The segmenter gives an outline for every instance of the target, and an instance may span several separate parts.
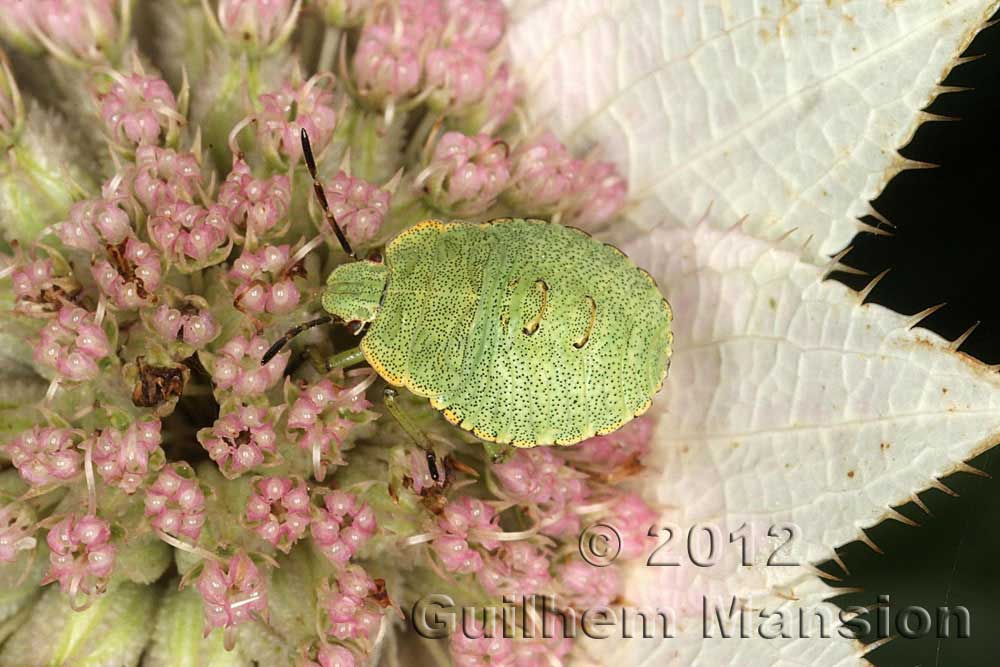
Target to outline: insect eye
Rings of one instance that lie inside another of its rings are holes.
[[[359,334],[364,327],[364,323],[360,321],[355,320],[347,323],[346,327],[349,333],[353,335]]]
[[[374,250],[369,253],[367,259],[372,262],[379,263],[383,262],[383,256],[379,250]]]

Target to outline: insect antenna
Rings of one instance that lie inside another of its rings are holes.
[[[334,318],[330,316],[324,316],[298,325],[290,329],[266,351],[261,360],[261,365],[265,365],[275,356],[294,338],[305,331],[312,328],[333,322]]]
[[[308,169],[313,181],[313,190],[321,206],[326,220],[332,227],[339,242],[346,254],[353,259],[358,259],[330,209],[323,187],[318,178],[317,169],[308,134],[305,128],[301,128],[301,142],[304,156]]]

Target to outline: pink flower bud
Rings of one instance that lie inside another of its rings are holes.
[[[318,661],[319,667],[355,667],[357,663],[354,655],[350,650],[343,646],[332,644],[325,644],[319,648],[318,657]]]
[[[424,65],[426,86],[435,90],[429,101],[433,109],[446,110],[450,113],[460,113],[464,109],[482,98],[489,80],[489,59],[486,53],[471,45],[460,42],[433,49],[427,56]]]
[[[418,92],[422,77],[422,55],[429,45],[443,33],[444,19],[441,3],[437,0],[400,0],[379,13],[362,29],[352,62],[352,73],[359,93],[370,100],[380,104],[410,96]]]
[[[331,211],[348,238],[353,245],[360,245],[372,239],[381,227],[389,210],[391,195],[388,191],[362,179],[349,176],[344,171],[340,171],[324,188]]]
[[[70,208],[67,220],[56,225],[54,229],[57,236],[68,246],[94,253],[103,245],[118,245],[132,234],[132,225],[128,214],[120,208],[117,202],[104,199],[79,201]]]
[[[36,540],[33,536],[36,526],[34,515],[28,506],[15,503],[10,503],[0,508],[0,564],[13,562],[18,558],[19,552],[33,550],[36,545]]]
[[[154,243],[174,261],[183,264],[189,259],[199,263],[209,259],[215,251],[225,246],[229,239],[230,223],[229,213],[221,205],[214,205],[207,209],[181,200],[164,202],[149,219],[148,223],[150,236]]]
[[[310,499],[308,490],[303,480],[292,477],[264,477],[255,483],[250,497],[247,502],[245,516],[247,523],[262,539],[284,552],[288,553],[295,542],[302,538],[310,522]]]
[[[119,26],[114,7],[118,4],[112,0],[33,0],[35,24],[37,28],[36,36],[52,52],[63,57],[75,58],[91,63],[105,63],[119,38]]]
[[[510,163],[507,144],[484,134],[471,137],[455,132],[447,132],[437,142],[430,165],[419,174],[414,185],[423,189],[432,205],[452,215],[463,216],[479,215],[493,205],[510,180]]]
[[[182,118],[178,112],[176,98],[167,83],[161,79],[137,74],[116,77],[109,91],[100,98],[101,114],[112,136],[122,145],[157,144],[161,137],[177,127]]]
[[[317,75],[298,85],[287,84],[280,89],[260,96],[261,110],[258,115],[257,129],[258,139],[262,145],[284,156],[289,163],[296,164],[302,157],[300,133],[303,129],[308,132],[314,151],[319,154],[329,144],[336,126],[335,98],[332,89],[332,77]],[[286,178],[284,189],[289,190]]]
[[[255,237],[261,238],[273,229],[277,232],[284,228],[275,226],[287,217],[291,201],[291,185],[287,175],[275,175],[265,180],[255,179],[247,162],[237,158],[233,163],[233,167],[219,191],[218,201],[226,209],[230,225],[243,234],[253,233]]]
[[[246,250],[235,262],[229,274],[230,279],[236,282],[234,293],[234,305],[242,311],[256,314],[266,312],[274,314],[288,313],[298,306],[301,295],[290,276],[292,267],[288,265],[291,248],[287,245],[265,246],[256,251]]]
[[[617,497],[605,519],[617,532],[621,539],[621,547],[620,558],[625,559],[633,559],[652,552],[656,545],[656,538],[648,536],[650,528],[655,525],[659,517],[658,513],[654,510],[639,496],[633,493],[624,493]]]
[[[216,389],[221,390],[231,389],[236,396],[248,396],[260,394],[276,384],[282,377],[291,352],[279,353],[266,364],[262,366],[261,359],[269,347],[269,343],[262,337],[247,338],[239,336],[225,344],[213,363],[212,376]]]
[[[317,510],[310,527],[313,543],[335,565],[345,565],[364,545],[376,532],[376,521],[374,512],[368,504],[359,501],[355,496],[343,491],[332,491],[324,496],[325,509]]]
[[[116,307],[123,309],[133,309],[150,303],[155,300],[154,292],[159,288],[161,277],[161,264],[159,254],[148,245],[132,237],[117,246],[108,248],[108,259],[101,259],[92,264],[91,271],[96,283]]]
[[[483,566],[483,560],[481,555],[470,547],[467,541],[459,537],[449,536],[442,536],[435,539],[432,544],[435,553],[441,561],[447,571],[462,574],[471,574],[480,571]]]
[[[545,132],[538,137],[516,147],[511,156],[513,163],[512,181],[505,195],[510,203],[531,215],[537,214],[548,215],[569,208],[584,182],[582,162],[573,158],[567,148],[550,132]]]
[[[294,26],[298,11],[298,4],[288,0],[221,0],[218,4],[218,20],[223,31],[233,43],[263,48],[269,46],[285,36]]]
[[[55,369],[60,376],[72,381],[83,381],[92,379],[98,375],[99,369],[97,362],[112,354],[110,344],[103,330],[94,323],[94,315],[74,306],[63,306],[55,320],[50,320],[42,329],[34,349],[34,359],[36,363],[49,366]]]
[[[619,572],[615,566],[597,567],[581,560],[572,560],[563,566],[558,572],[557,579],[574,607],[583,609],[609,606],[621,593],[622,587]]]
[[[324,471],[326,465],[341,465],[345,463],[339,450],[352,429],[375,418],[373,414],[364,412],[372,405],[364,398],[364,393],[374,380],[375,375],[368,375],[352,386],[337,388],[328,379],[321,380],[304,391],[293,404],[288,417],[288,429],[301,431],[296,442],[301,449],[311,452],[315,469],[317,462]],[[321,479],[322,470],[316,469],[317,479]]]
[[[109,523],[93,515],[83,516],[69,515],[51,528],[46,540],[50,550],[50,570],[41,583],[58,581],[61,589],[72,597],[79,593],[90,595],[102,592],[113,570],[117,549],[110,543],[111,533]]]
[[[150,214],[155,212],[163,205],[181,201],[191,203],[201,187],[201,170],[198,157],[191,153],[180,153],[156,146],[142,145],[137,148],[135,158],[136,165],[132,187],[135,196]]]
[[[495,665],[499,667],[514,667],[513,657],[514,645],[513,640],[504,636],[500,633],[487,633],[481,620],[473,618],[471,623],[463,625],[462,629],[451,634],[450,643],[450,650],[453,664],[457,667],[479,667],[485,665]],[[500,635],[491,637],[485,636],[489,634]]]
[[[81,289],[74,277],[57,275],[53,262],[49,260],[37,260],[17,266],[11,275],[12,287],[16,303],[15,312],[34,317],[41,317],[56,312],[68,302],[72,302]]]
[[[449,19],[449,25],[455,32],[459,39],[483,51],[489,51],[498,45],[505,31],[507,14],[504,4],[499,0],[444,0],[444,7]]]
[[[499,66],[487,82],[486,87],[481,98],[468,105],[460,115],[466,120],[461,127],[489,134],[494,133],[502,127],[511,116],[523,92],[523,87],[520,81],[512,74],[508,65],[504,63]]]
[[[241,406],[234,411],[222,415],[210,429],[204,429],[198,433],[198,438],[225,477],[233,479],[259,466],[274,462],[277,458],[277,437],[273,425],[277,418],[278,411],[270,411],[263,407]]]
[[[581,181],[577,198],[566,213],[566,222],[587,229],[593,229],[608,222],[618,215],[624,207],[628,189],[627,181],[619,174],[615,165],[609,162],[593,162],[583,161],[581,171]]]
[[[195,542],[197,541],[205,521],[205,497],[193,472],[187,464],[172,464],[162,470],[154,483],[148,488],[145,498],[145,515],[155,529],[176,537],[185,537]]]
[[[607,435],[590,438],[560,453],[563,457],[581,468],[607,475],[622,469],[637,468],[645,458],[649,451],[655,420],[647,414],[631,421],[621,428]]]
[[[501,595],[528,596],[545,593],[551,579],[549,572],[550,562],[545,552],[526,541],[503,542],[496,552],[484,561],[484,566],[477,574],[477,579],[486,591],[493,595]]]
[[[93,462],[97,471],[107,484],[121,488],[126,494],[133,494],[143,482],[149,470],[149,457],[158,449],[161,442],[161,425],[158,419],[134,422],[124,430],[120,430],[108,428],[100,432],[91,442]]]
[[[150,321],[154,330],[163,338],[168,341],[180,340],[198,350],[216,338],[222,329],[215,320],[210,311],[201,309],[191,306],[185,306],[182,310],[176,309],[164,304],[155,311]]]
[[[256,616],[267,616],[267,592],[265,582],[257,567],[245,552],[239,551],[230,560],[226,567],[213,559],[207,560],[196,586],[203,600],[203,608],[205,617],[206,635],[213,629],[219,627],[227,629],[251,620]]]
[[[383,611],[371,595],[377,591],[375,583],[360,566],[352,565],[337,573],[335,581],[325,580],[319,589],[319,605],[325,616],[327,633],[338,640],[360,639],[370,641],[376,637],[383,618]]]

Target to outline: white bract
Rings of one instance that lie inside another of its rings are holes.
[[[679,616],[675,640],[591,641],[587,658],[605,665],[864,665],[864,646],[838,635],[803,639],[797,626],[787,627],[792,638],[762,639],[754,626],[751,639],[703,637],[701,601],[737,598],[755,610],[821,610],[836,616],[826,588],[807,566],[835,556],[835,548],[864,536],[861,530],[898,515],[892,510],[1000,439],[1000,381],[990,368],[956,351],[954,344],[916,326],[923,314],[908,317],[862,301],[857,293],[824,278],[833,256],[849,243],[885,183],[909,163],[897,154],[926,115],[920,111],[942,90],[939,83],[998,4],[995,0],[761,0],[753,3],[734,0],[554,0],[515,4],[509,51],[528,82],[533,121],[548,125],[580,151],[598,143],[627,173],[634,203],[628,217],[641,232],[624,241],[623,250],[652,273],[675,309],[675,355],[669,380],[658,401],[661,417],[648,493],[668,509],[662,519],[683,531],[673,542],[676,557],[691,526],[717,525],[724,535],[745,523],[754,526],[753,566],[743,567],[733,557],[711,567],[637,567],[632,570],[627,602],[643,607],[670,608]],[[791,522],[800,532],[779,555],[799,567],[766,566],[767,557],[784,542],[785,534],[767,538],[768,527]]]

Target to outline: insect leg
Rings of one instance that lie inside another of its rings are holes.
[[[298,325],[289,330],[265,352],[261,360],[261,365],[265,365],[276,355],[280,352],[282,348],[290,342],[294,337],[311,328],[332,322],[333,318],[329,316],[324,316]]]
[[[321,206],[325,218],[332,228],[340,244],[347,255],[354,259],[357,258],[346,237],[330,209],[323,187],[318,177],[316,164],[307,131],[302,127],[300,138],[304,157],[311,177],[313,181],[313,188],[315,195]]]
[[[325,361],[325,369],[327,372],[336,369],[349,367],[365,361],[363,353],[359,347],[355,347],[331,356]]]
[[[397,403],[398,392],[391,387],[386,387],[383,391],[386,408],[403,429],[426,454],[428,468],[431,478],[436,482],[439,478],[436,455],[428,439]]]

